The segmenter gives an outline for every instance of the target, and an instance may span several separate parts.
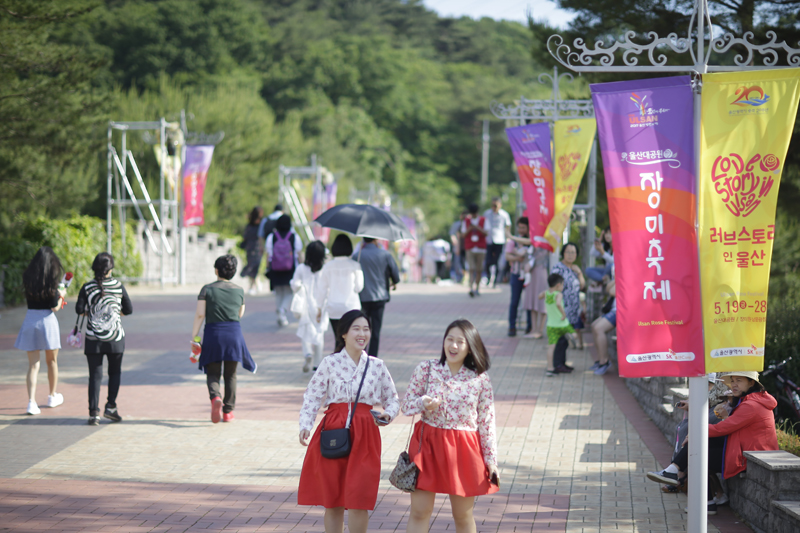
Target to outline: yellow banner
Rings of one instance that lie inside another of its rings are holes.
[[[555,180],[554,215],[549,223],[544,235],[550,243],[554,251],[559,249],[563,233],[569,221],[571,212],[578,192],[581,181],[587,166],[591,148],[595,137],[597,127],[595,119],[577,119],[555,121],[554,130],[555,160],[554,158]]]
[[[763,369],[768,288],[778,190],[782,171],[797,112],[800,81],[800,69],[711,74],[703,75],[702,100],[701,159],[699,183],[699,238],[706,372]]]

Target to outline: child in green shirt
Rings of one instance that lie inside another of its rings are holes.
[[[540,293],[537,298],[545,300],[547,317],[547,331],[548,345],[546,377],[553,377],[558,373],[569,373],[574,369],[566,365],[566,349],[568,345],[566,335],[575,332],[564,311],[562,294],[564,281],[561,275],[554,273],[548,276],[548,283],[549,289]]]

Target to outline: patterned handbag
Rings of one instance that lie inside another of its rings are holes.
[[[403,451],[399,456],[396,465],[390,475],[389,480],[392,485],[402,491],[408,493],[415,492],[419,473],[419,469],[411,460],[407,451]],[[412,419],[406,450],[410,446],[410,442],[414,426],[414,416]],[[424,430],[424,423],[421,427],[418,454],[421,452],[422,438]],[[428,385],[430,385],[430,375],[432,364],[430,365],[428,375]]]

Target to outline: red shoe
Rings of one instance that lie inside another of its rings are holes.
[[[235,418],[233,412],[229,412],[231,413],[223,413],[222,416],[222,421],[225,422],[230,422],[234,421]]]
[[[223,403],[220,397],[216,397],[211,400],[211,419],[212,423],[218,423],[222,416],[222,407]]]

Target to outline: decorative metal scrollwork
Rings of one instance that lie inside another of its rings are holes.
[[[777,66],[780,59],[780,51],[785,52],[787,65],[794,67],[800,67],[800,49],[791,48],[785,41],[777,43],[777,34],[773,31],[768,31],[766,35],[771,41],[761,45],[750,42],[754,37],[753,32],[746,32],[741,39],[728,32],[713,40],[706,57],[706,65],[712,52],[723,54],[729,51],[733,46],[740,45],[746,50],[747,55],[737,54],[734,58],[735,65],[739,67],[753,67],[754,52],[760,54],[763,58],[764,65],[768,67]],[[708,69],[713,71],[713,66]]]
[[[490,109],[494,116],[500,119],[511,120],[536,120],[560,118],[589,118],[595,116],[592,100],[557,100],[555,106],[553,100],[533,100],[521,98],[520,102],[513,106],[500,103],[496,101],[491,102]]]

